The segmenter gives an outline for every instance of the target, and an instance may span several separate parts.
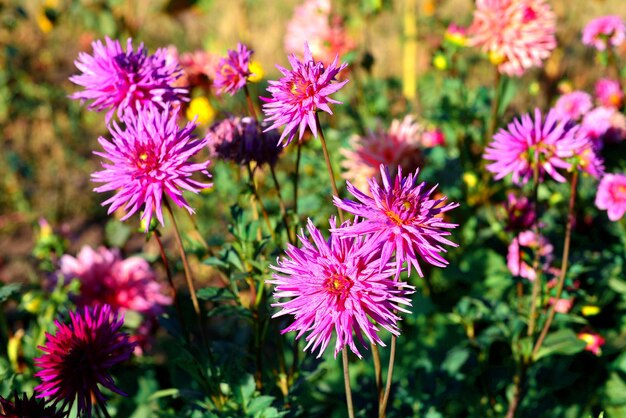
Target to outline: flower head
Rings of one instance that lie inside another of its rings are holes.
[[[524,196],[517,196],[513,193],[509,193],[507,196],[507,200],[503,206],[503,211],[506,215],[507,223],[506,228],[513,231],[529,229],[534,223],[536,219],[536,212],[534,209],[532,204],[528,198]]]
[[[194,87],[199,87],[209,91],[216,76],[216,69],[218,62],[218,57],[205,50],[197,50],[195,51],[182,53],[178,59],[177,51],[175,55],[179,61],[183,71],[183,74],[177,83],[185,86]]]
[[[586,146],[588,142],[586,136],[582,135],[578,125],[559,119],[554,109],[549,112],[544,121],[540,111],[535,109],[534,120],[530,115],[526,114],[510,123],[506,129],[502,129],[494,136],[493,140],[486,149],[484,158],[493,162],[487,166],[488,170],[495,174],[495,179],[500,180],[510,173],[514,182],[518,184],[525,184],[532,176],[535,164],[539,164],[538,168],[540,179],[547,173],[558,182],[567,181],[557,169],[568,169],[572,166],[567,160],[575,155]]]
[[[621,108],[623,103],[624,95],[621,85],[618,81],[606,78],[604,78],[597,81],[595,85],[595,93],[600,105],[606,107]]]
[[[545,237],[541,235],[537,236],[533,231],[524,231],[519,234],[511,243],[508,248],[507,261],[507,265],[511,273],[515,276],[519,276],[534,282],[538,275],[531,265],[534,252],[538,251],[540,257],[542,270],[548,270],[553,259],[553,247]]]
[[[0,396],[0,417],[5,418],[62,418],[66,417],[66,413],[62,411],[57,411],[54,406],[46,406],[47,401],[37,399],[34,394],[30,398],[24,393],[21,398],[15,392],[13,402]]]
[[[55,404],[62,403],[61,409],[70,408],[77,398],[79,416],[85,415],[91,418],[93,401],[104,404],[106,400],[100,389],[100,385],[120,395],[126,395],[116,387],[109,371],[111,367],[130,359],[134,347],[126,333],[120,331],[124,319],[118,314],[114,314],[109,305],[99,305],[92,309],[87,308],[70,313],[71,324],[67,325],[55,320],[57,330],[55,335],[46,333],[47,340],[45,345],[38,347],[44,352],[43,356],[34,359],[36,366],[41,369],[35,375],[43,381],[35,389],[38,398],[51,397]]]
[[[595,200],[595,204],[599,209],[608,211],[608,216],[611,221],[617,221],[621,219],[626,211],[626,175],[622,174],[605,174],[599,184]]]
[[[374,178],[369,180],[370,197],[347,181],[347,190],[359,201],[342,200],[335,196],[334,201],[336,206],[359,217],[363,220],[350,226],[332,230],[342,237],[349,237],[372,233],[371,241],[381,249],[382,262],[386,264],[395,251],[396,269],[396,277],[398,277],[403,264],[406,260],[409,273],[412,264],[421,277],[424,277],[418,261],[419,258],[433,266],[444,267],[449,263],[439,254],[446,251],[441,245],[458,246],[446,238],[451,233],[445,230],[455,228],[456,224],[446,222],[443,217],[444,213],[459,206],[458,202],[445,204],[446,197],[436,199],[430,198],[436,187],[428,189],[425,183],[416,184],[418,171],[403,178],[402,167],[398,167],[394,180],[387,169],[381,164],[380,169],[382,181],[382,188]]]
[[[467,28],[460,26],[456,25],[455,23],[451,23],[446,30],[444,35],[444,39],[454,45],[462,47],[466,46],[467,42]]]
[[[562,95],[557,101],[554,108],[557,116],[560,119],[567,119],[577,121],[593,107],[591,97],[588,93],[581,91],[575,91]]]
[[[197,171],[209,176],[207,169],[209,162],[193,163],[188,160],[206,145],[207,139],[196,140],[192,133],[196,125],[190,121],[182,130],[177,126],[178,110],[171,112],[167,106],[163,112],[153,109],[144,110],[137,115],[128,114],[123,117],[124,129],[116,123],[108,128],[112,136],[112,141],[100,136],[99,141],[105,152],[94,152],[111,163],[102,163],[103,170],[92,174],[92,181],[105,184],[94,189],[97,192],[117,191],[115,195],[102,204],[109,205],[109,214],[122,207],[128,212],[121,220],[127,219],[143,205],[144,209],[141,219],[145,220],[147,231],[154,212],[161,225],[163,224],[162,203],[165,194],[176,204],[187,209],[190,213],[194,212],[183,197],[181,188],[195,193],[212,185],[194,180],[190,177]]]
[[[293,70],[289,70],[280,66],[276,66],[284,76],[278,81],[270,80],[268,90],[272,94],[271,98],[260,97],[265,103],[263,107],[267,120],[274,123],[265,130],[276,129],[284,124],[285,128],[280,138],[280,142],[287,138],[283,146],[287,146],[293,139],[297,132],[301,140],[307,126],[317,138],[316,112],[320,110],[333,114],[328,104],[340,104],[341,102],[330,98],[329,95],[341,89],[349,80],[333,83],[337,74],[348,65],[344,63],[337,67],[338,57],[326,68],[321,62],[313,60],[309,47],[305,45],[304,61],[299,61],[293,54],[288,57]]]
[[[372,132],[365,136],[354,135],[350,139],[350,148],[340,150],[344,157],[342,165],[346,171],[342,175],[345,179],[350,181],[356,188],[367,191],[368,178],[375,178],[380,181],[380,164],[394,168],[400,166],[407,172],[412,172],[422,165],[423,158],[420,148],[420,134],[422,129],[412,116],[406,116],[402,121],[395,119],[386,132],[379,129],[377,132]],[[396,175],[395,170],[391,175]]]
[[[621,45],[626,38],[626,28],[624,22],[621,17],[614,15],[609,15],[596,18],[590,21],[583,30],[582,41],[585,45],[593,46],[600,51],[604,51],[609,46],[617,47]]]
[[[582,332],[577,335],[578,339],[583,340],[586,344],[585,350],[589,351],[597,356],[601,355],[601,347],[605,344],[606,340],[598,334],[593,332]]]
[[[592,141],[596,149],[601,149],[605,142],[617,142],[623,139],[626,134],[626,119],[623,114],[613,107],[606,107],[600,106],[592,110],[585,115],[581,124],[581,133]]]
[[[303,247],[288,245],[286,256],[278,260],[276,266],[270,266],[275,272],[270,283],[275,284],[274,298],[280,301],[274,305],[282,309],[273,316],[294,315],[294,322],[281,332],[297,331],[296,339],[308,332],[305,350],[310,349],[312,353],[318,348],[318,357],[322,355],[335,332],[336,336],[334,356],[346,345],[359,357],[362,357],[354,341],[354,334],[365,347],[364,335],[372,344],[385,345],[377,334],[380,327],[395,335],[401,333],[396,323],[401,319],[395,311],[409,312],[401,306],[410,306],[411,302],[406,296],[412,292],[412,286],[391,279],[393,272],[380,258],[370,241],[362,238],[341,239],[333,232],[327,241],[309,219],[307,227],[313,243],[303,234],[299,237]],[[335,219],[330,219],[330,226],[335,229]]]
[[[499,72],[512,76],[520,76],[529,68],[542,66],[542,61],[547,58],[556,46],[555,32],[556,26],[556,17],[546,0],[477,0],[473,21],[468,30],[470,46],[479,46],[484,52],[489,54],[493,63],[498,65]]]
[[[85,245],[75,258],[70,255],[63,255],[60,260],[60,268],[56,275],[66,280],[77,278],[80,282],[80,294],[76,301],[79,306],[93,306],[103,304],[109,304],[114,310],[123,312],[127,309],[146,314],[158,314],[163,310],[163,306],[172,304],[172,299],[162,293],[163,288],[156,280],[156,274],[150,267],[146,260],[139,257],[130,257],[124,260],[117,249],[110,250],[102,247],[95,250]]]
[[[99,39],[92,43],[93,55],[81,52],[74,65],[83,73],[70,77],[70,81],[85,88],[82,92],[74,93],[70,97],[81,101],[92,100],[87,108],[98,111],[109,110],[106,116],[107,123],[115,112],[120,119],[126,113],[136,114],[143,108],[155,105],[164,109],[168,103],[179,103],[186,100],[187,89],[174,86],[175,80],[181,76],[181,70],[177,61],[164,49],[160,49],[150,56],[142,43],[135,52],[132,45],[132,40],[128,39],[125,53],[119,41],[114,41],[107,37],[104,44]]]
[[[250,68],[250,58],[253,51],[249,50],[244,44],[239,43],[236,50],[229,50],[227,58],[222,58],[219,63],[217,69],[214,82],[217,89],[217,94],[229,93],[233,95],[238,91],[245,86],[248,77],[251,73]]]

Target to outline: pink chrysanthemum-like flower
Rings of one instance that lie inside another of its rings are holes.
[[[419,258],[432,265],[443,268],[449,263],[439,254],[446,251],[441,245],[458,246],[446,238],[451,233],[445,230],[455,228],[456,224],[446,222],[443,217],[444,213],[459,206],[458,202],[445,204],[446,197],[431,199],[436,186],[428,190],[425,182],[416,185],[418,170],[404,177],[399,166],[394,180],[387,169],[381,164],[380,169],[383,188],[374,178],[369,180],[370,197],[347,181],[347,190],[359,201],[342,200],[335,196],[334,201],[336,206],[359,217],[363,220],[350,226],[332,230],[342,237],[350,237],[368,234],[372,234],[372,242],[381,249],[382,262],[386,264],[395,252],[396,266],[396,279],[405,260],[410,274],[411,264],[422,278],[423,274],[418,261]]]
[[[314,60],[308,45],[305,45],[304,61],[299,61],[293,54],[288,57],[293,70],[289,70],[277,65],[283,76],[279,81],[269,81],[270,85],[267,90],[272,94],[271,98],[260,97],[265,103],[263,109],[268,121],[274,122],[266,130],[276,129],[281,126],[286,126],[279,141],[288,140],[282,146],[287,146],[298,132],[301,140],[307,125],[315,137],[317,137],[316,112],[320,110],[333,114],[328,104],[338,104],[343,103],[328,97],[344,86],[349,80],[333,83],[336,75],[346,67],[345,63],[338,66],[338,56],[327,68],[320,62]]]
[[[70,313],[71,324],[67,325],[55,320],[57,330],[55,335],[46,333],[47,340],[44,346],[38,347],[44,352],[43,356],[34,359],[36,366],[41,369],[35,375],[43,381],[35,389],[38,398],[49,397],[54,400],[54,405],[61,403],[61,409],[71,408],[77,398],[78,404],[78,415],[91,417],[93,402],[103,405],[106,400],[100,389],[100,385],[115,393],[126,396],[115,384],[109,373],[111,367],[130,359],[134,346],[129,341],[129,336],[120,330],[123,324],[123,318],[118,314],[114,314],[109,305],[100,305],[91,310],[87,308]]]
[[[253,51],[249,50],[244,44],[239,43],[236,50],[229,50],[227,58],[222,58],[218,64],[214,82],[218,94],[228,93],[233,95],[246,85],[247,78],[251,73],[249,69],[250,58]]]
[[[574,156],[587,145],[587,138],[581,134],[580,126],[558,118],[554,109],[550,110],[544,122],[540,111],[536,108],[534,118],[527,114],[509,124],[506,130],[502,129],[494,136],[493,140],[488,146],[484,155],[485,159],[494,162],[486,166],[488,170],[495,174],[495,179],[499,180],[512,173],[512,181],[518,184],[524,184],[532,177],[534,164],[538,163],[540,180],[547,173],[559,183],[567,180],[556,170],[561,169],[569,169],[572,165],[566,160]]]
[[[535,251],[539,252],[541,267],[544,272],[548,270],[553,259],[553,247],[545,237],[540,235],[538,239],[534,232],[530,231],[524,231],[519,234],[511,243],[508,248],[507,261],[507,265],[511,273],[515,276],[519,276],[527,279],[533,282],[537,277],[537,273],[532,267],[532,258]]]
[[[604,142],[617,142],[622,140],[626,134],[626,119],[623,114],[613,107],[604,107],[600,106],[592,110],[585,115],[581,124],[581,133],[591,139],[596,149],[600,149],[604,146]]]
[[[614,15],[609,15],[596,18],[590,21],[583,30],[582,41],[585,45],[593,46],[600,51],[604,51],[609,44],[614,47],[620,46],[626,38],[626,27],[621,17]]]
[[[490,59],[497,65],[500,72],[512,76],[520,76],[528,69],[532,67],[540,67],[542,63],[556,46],[555,32],[556,26],[556,17],[549,4],[544,0],[476,0],[476,7],[473,21],[468,31],[470,45],[479,47],[490,55]]]
[[[599,184],[595,200],[595,205],[600,209],[607,210],[609,219],[612,221],[617,221],[621,219],[626,211],[626,175],[622,174],[605,174]]]
[[[584,115],[592,109],[593,105],[591,97],[588,93],[581,91],[574,91],[570,93],[562,95],[557,101],[554,108],[557,116],[560,119],[568,119],[576,121],[580,119]]]
[[[178,61],[182,69],[182,74],[180,78],[175,81],[175,86],[185,86],[190,89],[197,87],[209,90],[213,85],[213,81],[215,77],[216,68],[219,61],[218,57],[205,50],[197,50],[180,54],[175,46],[171,45],[167,48],[167,52],[171,59]]]
[[[0,396],[0,417],[5,418],[66,418],[68,414],[62,411],[57,411],[55,407],[50,405],[46,405],[47,401],[38,399],[33,394],[30,398],[24,393],[21,398],[15,392],[13,402]]]
[[[422,164],[423,160],[420,148],[420,134],[422,129],[412,116],[406,116],[402,121],[398,120],[393,121],[387,132],[380,130],[361,136],[355,135],[350,138],[350,148],[340,150],[344,158],[342,165],[345,170],[342,176],[360,190],[368,191],[368,179],[373,178],[380,180],[380,164],[394,168],[400,166],[407,172],[413,172]],[[391,174],[396,175],[395,171]]]
[[[622,88],[619,82],[611,79],[604,78],[597,81],[595,85],[595,94],[601,106],[606,107],[621,108],[623,103],[624,95]]]
[[[312,243],[303,234],[299,237],[302,244],[301,249],[289,244],[285,256],[277,262],[277,266],[269,266],[276,271],[269,282],[276,285],[274,296],[277,300],[289,298],[273,305],[283,308],[273,316],[294,315],[295,321],[281,332],[297,331],[296,339],[308,332],[305,350],[309,349],[313,352],[318,349],[318,358],[322,355],[335,332],[336,336],[334,356],[346,345],[360,358],[360,353],[354,341],[354,333],[359,341],[365,346],[364,336],[373,344],[385,345],[377,334],[380,327],[395,335],[401,333],[396,323],[401,319],[395,311],[407,312],[401,305],[411,306],[408,296],[413,288],[405,283],[393,280],[393,269],[380,259],[378,252],[369,240],[361,238],[341,239],[333,232],[327,241],[309,219],[307,228],[312,239]],[[331,218],[330,227],[335,229],[335,220]],[[348,221],[342,227],[349,225]]]
[[[70,81],[85,88],[84,91],[73,94],[70,98],[84,101],[93,100],[87,107],[96,111],[109,110],[106,116],[107,124],[116,110],[119,117],[128,112],[136,114],[144,107],[155,105],[164,109],[168,103],[179,103],[186,100],[187,89],[173,86],[181,71],[177,61],[164,49],[160,49],[150,56],[142,43],[135,52],[132,45],[132,40],[128,39],[125,53],[119,41],[114,41],[107,37],[104,44],[99,39],[92,43],[93,55],[81,52],[74,65],[83,73],[70,77]]]
[[[192,121],[180,130],[177,124],[178,109],[171,112],[167,106],[163,112],[153,109],[142,110],[138,115],[128,114],[123,118],[124,128],[115,123],[109,129],[112,136],[111,142],[100,136],[99,141],[105,152],[94,152],[111,163],[101,163],[104,169],[92,174],[92,181],[105,184],[94,189],[97,192],[118,191],[115,195],[102,203],[109,206],[109,214],[122,207],[127,213],[121,220],[127,219],[143,205],[144,209],[141,219],[145,221],[147,231],[154,212],[159,221],[163,226],[162,201],[165,193],[176,204],[187,209],[190,213],[194,212],[182,195],[182,189],[197,193],[202,189],[210,187],[211,183],[203,183],[190,178],[196,171],[210,177],[207,168],[209,161],[198,163],[189,162],[190,158],[206,146],[208,139],[196,140],[192,133],[196,125]]]
[[[91,306],[103,304],[109,304],[114,310],[123,312],[128,309],[142,313],[154,315],[162,312],[163,306],[172,304],[172,299],[162,293],[163,288],[156,280],[156,274],[150,267],[146,260],[139,257],[130,257],[124,260],[117,249],[110,250],[102,247],[95,250],[85,245],[80,251],[76,258],[69,255],[63,255],[60,260],[60,268],[56,275],[66,280],[75,278],[79,279],[81,287],[77,302],[78,306]]]

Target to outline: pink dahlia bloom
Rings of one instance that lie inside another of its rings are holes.
[[[620,109],[623,103],[624,94],[621,86],[619,82],[615,80],[605,78],[599,80],[595,85],[595,94],[601,106],[611,108]]]
[[[588,93],[581,91],[573,91],[573,92],[562,95],[557,101],[554,108],[557,116],[560,119],[569,119],[577,122],[581,117],[591,110],[593,106],[591,97]]]
[[[601,347],[605,344],[606,340],[598,334],[593,332],[583,332],[578,334],[577,335],[578,339],[583,340],[586,344],[585,350],[592,352],[593,354],[597,356],[601,355]]]
[[[129,342],[129,336],[121,330],[123,319],[119,314],[114,314],[109,305],[99,305],[92,309],[86,308],[70,313],[71,324],[67,325],[55,320],[57,330],[55,336],[46,332],[47,342],[38,348],[45,352],[42,356],[34,359],[35,364],[40,370],[35,375],[43,382],[35,388],[38,398],[50,397],[55,405],[61,403],[61,409],[70,409],[77,398],[78,416],[92,417],[92,407],[94,402],[104,406],[106,399],[100,388],[100,385],[115,393],[126,396],[121,390],[116,387],[109,371],[112,366],[129,360],[135,346]]]
[[[55,405],[45,405],[49,402],[45,400],[37,399],[34,393],[31,397],[24,393],[21,398],[15,391],[12,402],[0,396],[0,417],[7,418],[67,418],[67,413],[63,411],[57,411]]]
[[[534,118],[527,114],[509,124],[506,129],[500,129],[486,149],[484,158],[493,162],[487,166],[488,170],[495,174],[495,179],[499,180],[512,173],[512,181],[518,184],[525,184],[532,177],[534,165],[538,159],[540,180],[547,173],[559,183],[567,180],[556,170],[563,169],[568,169],[572,166],[567,160],[575,155],[587,145],[588,139],[582,134],[579,126],[559,119],[554,109],[550,110],[544,121],[540,111],[536,108]]]
[[[593,46],[600,51],[605,51],[608,45],[615,47],[620,46],[624,41],[626,37],[625,31],[625,24],[621,17],[614,15],[609,15],[596,18],[590,21],[583,30],[582,41],[585,45]]]
[[[222,58],[218,64],[214,82],[217,90],[217,94],[220,95],[226,92],[233,95],[246,85],[247,78],[251,73],[249,69],[250,58],[253,51],[249,50],[244,44],[239,43],[236,50],[229,50],[227,58]]]
[[[422,165],[423,160],[420,148],[420,134],[422,129],[412,116],[406,116],[402,121],[395,119],[386,132],[379,129],[376,133],[372,132],[365,136],[354,135],[350,139],[350,148],[340,150],[344,158],[342,165],[345,170],[342,176],[360,190],[368,190],[368,180],[375,177],[377,181],[381,180],[380,173],[380,164],[390,167],[396,167],[401,166],[406,172],[412,172]],[[391,175],[396,175],[395,170]]]
[[[162,293],[164,289],[156,280],[156,275],[149,265],[147,261],[139,257],[130,257],[123,260],[118,249],[111,250],[101,247],[96,250],[84,245],[76,257],[62,255],[57,276],[67,280],[77,278],[81,283],[80,294],[76,301],[79,306],[90,306],[108,304],[115,310],[119,310],[123,313],[128,309],[142,313],[154,315],[162,312],[164,306],[172,304],[172,299]]]
[[[381,258],[383,263],[387,263],[395,252],[397,278],[405,261],[410,274],[411,264],[422,278],[423,274],[418,259],[438,267],[444,267],[449,263],[439,254],[446,251],[441,245],[458,246],[446,238],[451,233],[445,230],[455,228],[456,224],[446,222],[443,217],[444,213],[459,206],[458,202],[445,204],[446,197],[430,199],[436,187],[428,189],[425,183],[415,184],[417,180],[418,170],[406,177],[402,176],[402,167],[398,167],[394,180],[387,169],[381,164],[380,169],[383,188],[373,177],[369,181],[370,197],[347,181],[347,190],[359,201],[342,200],[335,196],[334,201],[336,206],[359,217],[363,220],[350,226],[330,230],[342,237],[349,237],[370,234],[372,243],[381,249]]]
[[[533,231],[524,231],[519,234],[511,243],[508,248],[507,265],[511,273],[515,276],[519,276],[527,279],[533,282],[537,277],[537,273],[532,267],[533,254],[538,250],[540,258],[540,268],[544,271],[548,271],[553,260],[553,247],[545,237],[541,236],[537,237]]]
[[[304,61],[299,61],[293,54],[288,57],[293,70],[289,70],[277,65],[283,76],[279,81],[270,80],[268,90],[272,94],[271,98],[260,97],[265,103],[262,108],[268,120],[274,123],[265,130],[276,129],[281,126],[286,126],[279,140],[288,139],[282,146],[287,146],[293,139],[297,132],[301,141],[307,125],[315,137],[317,137],[316,112],[320,110],[333,114],[328,104],[338,104],[343,103],[328,97],[344,86],[349,80],[333,83],[337,74],[348,66],[344,63],[337,67],[338,57],[326,68],[321,62],[313,60],[309,47],[305,44]]]
[[[585,115],[581,124],[581,133],[591,139],[597,149],[601,149],[605,142],[617,142],[622,140],[626,134],[626,119],[623,114],[613,107],[597,107],[589,112]]]
[[[381,327],[396,336],[401,333],[396,323],[401,319],[396,311],[409,312],[401,306],[411,306],[408,295],[413,293],[413,287],[392,279],[393,272],[386,263],[382,262],[371,242],[363,238],[341,239],[333,232],[327,241],[309,219],[307,227],[313,243],[302,234],[299,238],[302,244],[301,249],[289,244],[285,256],[277,262],[277,266],[270,266],[275,272],[269,282],[275,285],[274,298],[281,301],[273,305],[282,309],[272,317],[294,315],[294,322],[281,332],[297,331],[296,339],[308,332],[305,350],[309,349],[313,352],[318,349],[318,358],[322,355],[335,332],[336,338],[334,353],[335,357],[346,345],[361,359],[360,353],[354,341],[354,335],[366,347],[364,336],[373,344],[385,345],[377,334]],[[331,218],[330,225],[335,230],[335,220]],[[349,226],[347,221],[342,227]]]
[[[176,51],[177,60],[179,60],[183,73],[177,84],[185,86],[190,86],[188,88],[199,87],[209,91],[215,78],[217,65],[219,61],[218,57],[205,50],[197,50],[195,51],[182,53],[179,58]]]
[[[207,168],[209,161],[198,163],[189,162],[190,158],[206,146],[208,139],[196,140],[192,133],[196,125],[192,121],[180,130],[177,124],[178,109],[171,111],[168,106],[163,112],[153,109],[143,110],[137,116],[131,113],[122,118],[124,129],[116,123],[109,127],[112,137],[110,141],[100,136],[99,141],[105,152],[93,152],[111,162],[102,164],[103,170],[91,174],[92,181],[105,184],[94,189],[97,192],[117,191],[115,195],[102,203],[109,206],[109,214],[122,207],[127,212],[121,220],[126,219],[143,207],[141,219],[145,221],[147,231],[154,212],[163,226],[162,203],[164,194],[179,206],[187,209],[190,213],[194,212],[182,195],[182,189],[196,193],[205,188],[211,187],[211,183],[203,183],[190,178],[197,171],[210,178]]]
[[[438,128],[427,128],[422,134],[420,140],[421,145],[425,148],[432,148],[436,146],[441,146],[445,145],[445,137],[442,131]]]
[[[529,229],[534,223],[536,219],[536,213],[533,207],[533,205],[527,197],[523,196],[517,196],[513,193],[509,193],[507,196],[507,201],[503,204],[504,211],[507,221],[507,229],[514,231]]]
[[[555,32],[556,26],[556,17],[546,0],[476,0],[476,7],[473,21],[468,30],[470,45],[480,47],[484,52],[489,54],[492,61],[497,64],[499,72],[512,76],[520,76],[528,69],[532,67],[540,67],[542,63],[556,46]]]
[[[120,119],[126,112],[136,114],[144,107],[155,105],[164,109],[168,103],[179,103],[186,100],[187,89],[173,86],[181,74],[181,69],[175,59],[164,49],[159,49],[152,55],[148,55],[147,50],[142,44],[134,51],[131,38],[127,42],[126,52],[124,52],[119,41],[105,37],[105,45],[99,40],[92,42],[93,56],[81,51],[74,65],[83,73],[70,77],[70,81],[85,88],[84,91],[72,94],[70,98],[83,101],[92,100],[87,109],[99,111],[109,109],[106,116],[107,124],[115,112]]]
[[[336,56],[340,57],[355,48],[355,42],[348,36],[340,16],[332,16],[331,4],[330,0],[306,0],[295,8],[293,18],[288,22],[284,44],[285,50],[289,53],[293,53],[300,57],[305,55],[304,43],[308,43],[312,56],[326,65],[331,64]]]
[[[609,219],[612,221],[617,221],[621,219],[626,211],[626,175],[622,174],[605,174],[599,184],[595,200],[595,205],[602,210],[607,210]]]

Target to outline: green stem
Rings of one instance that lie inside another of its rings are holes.
[[[528,330],[527,335],[531,337],[534,335],[536,318],[537,301],[541,284],[541,272],[539,268],[540,249],[536,248],[534,256],[533,267],[536,277],[533,283],[531,298],[531,304]],[[533,201],[533,206],[535,213],[535,219],[533,227],[533,232],[538,242],[540,234],[539,223],[538,198],[539,178],[539,162],[538,153],[535,152],[533,168],[533,193],[532,197]]]
[[[377,397],[379,403],[379,407],[383,397],[382,378],[382,369],[379,350],[377,345],[372,343],[371,345],[373,364],[374,362],[375,379],[376,383]]]
[[[494,97],[492,103],[491,111],[491,115],[489,123],[489,128],[487,134],[487,141],[490,141],[495,133],[498,123],[498,112],[500,104],[501,97],[500,92],[500,86],[501,76],[498,70],[497,66],[494,66],[495,71],[494,78]]]
[[[339,194],[335,179],[334,174],[331,163],[330,158],[325,139],[321,125],[319,119],[317,112],[315,115],[315,119],[317,127],[318,135],[320,139],[327,168],[331,182],[332,191],[335,196],[339,197]],[[343,211],[338,207],[337,207],[340,223],[343,223],[344,219]]]
[[[349,373],[348,350],[347,345],[344,345],[342,352],[343,374],[345,387],[347,410],[348,408],[348,414],[349,418],[354,418],[354,410],[351,391],[350,378]]]
[[[256,185],[254,181],[254,175],[249,162],[246,165],[249,176],[250,184],[254,197],[254,201],[255,207],[258,202],[263,217],[269,232],[273,240],[275,240],[275,234],[270,221],[269,216],[263,204],[258,192]]]
[[[293,206],[294,216],[296,220],[296,225],[294,225],[294,235],[297,235],[297,230],[299,222],[298,213],[298,196],[299,176],[301,160],[302,148],[303,146],[301,141],[298,141],[295,168],[293,179],[293,185],[294,201]]]
[[[397,337],[392,334],[390,352],[390,356],[387,375],[387,379],[384,394],[379,409],[379,418],[385,418],[386,414],[386,409],[390,393],[394,365],[396,348],[396,341]]]
[[[254,120],[258,121],[258,119],[256,111],[250,95],[249,90],[247,85],[248,84],[244,85],[244,91],[247,103],[248,109],[250,115]]]
[[[295,242],[295,237],[292,237],[292,235],[287,216],[287,211],[282,197],[281,188],[273,166],[270,164],[270,170],[275,186],[277,192],[280,210],[283,223],[284,227],[285,227],[288,239],[293,246]]]

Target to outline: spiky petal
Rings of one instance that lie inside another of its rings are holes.
[[[247,81],[247,77],[251,74],[249,67],[250,63],[250,58],[253,51],[249,50],[244,44],[239,43],[236,50],[229,50],[227,57],[220,59],[215,76],[214,84],[217,90],[217,94],[221,94],[228,93],[232,95],[244,87]]]

